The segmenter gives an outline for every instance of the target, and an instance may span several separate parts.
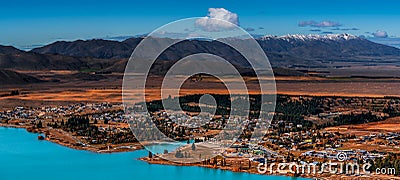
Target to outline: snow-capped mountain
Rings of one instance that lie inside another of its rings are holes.
[[[348,34],[334,34],[330,35],[297,35],[275,36],[264,36],[256,39],[259,44],[269,59],[271,64],[276,67],[315,67],[319,68],[332,67],[336,67],[355,62],[359,64],[368,66],[376,63],[400,65],[400,49],[372,42],[367,39]],[[123,72],[125,66],[124,65],[134,49],[143,38],[134,37],[121,42],[104,40],[99,39],[93,40],[66,42],[56,42],[40,48],[33,49],[29,55],[50,54],[55,54],[77,58],[86,58],[107,59],[104,64],[98,65],[110,71],[116,71]],[[223,43],[217,41],[191,40],[173,45],[161,54],[158,59],[168,61],[175,61],[196,53],[210,53],[221,57],[238,66],[245,67],[249,65],[239,52]],[[158,43],[172,39],[158,38]],[[111,60],[123,60],[114,64]],[[89,67],[92,60],[84,65]],[[17,58],[24,60],[22,55]],[[3,60],[8,62],[10,58]],[[0,69],[2,64],[0,62]],[[157,46],[157,43],[153,45]],[[162,68],[167,69],[168,67]]]
[[[306,35],[302,34],[290,34],[288,35],[282,36],[278,36],[266,35],[260,38],[260,40],[264,40],[277,39],[289,41],[297,40],[306,41],[316,41],[316,40],[320,41],[327,40],[340,41],[345,40],[360,39],[362,39],[354,35],[348,34],[329,34],[325,35],[313,34]]]
[[[362,62],[366,65],[371,62],[378,61],[384,59],[390,59],[400,62],[400,49],[372,42],[367,39],[348,34],[311,35],[298,35],[272,36],[265,36],[258,39],[258,42],[272,61],[275,61],[274,65],[281,66],[290,66],[301,67],[305,65],[309,66],[322,67],[330,66],[329,63],[336,62],[348,62],[353,61]]]

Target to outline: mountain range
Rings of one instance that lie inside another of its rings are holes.
[[[372,42],[366,39],[347,34],[338,34],[334,35],[297,35],[275,36],[264,36],[256,40],[269,58],[270,62],[273,67],[295,68],[339,68],[345,66],[351,66],[355,64],[363,66],[375,65],[381,63],[387,65],[400,65],[400,49]],[[141,37],[136,37],[121,41],[115,41],[98,39],[88,40],[79,40],[70,42],[60,41],[28,51],[23,51],[10,46],[0,46],[0,69],[29,70],[91,70],[103,72],[123,72],[127,61],[133,51],[143,38]],[[205,40],[185,40],[170,47],[159,56],[152,72],[162,74],[178,60],[189,55],[197,53],[209,53],[221,56],[239,68],[246,69],[249,65],[239,52],[228,46],[218,41],[206,41]],[[171,39],[163,38],[157,38],[156,42],[171,41]]]
[[[70,70],[93,69],[102,69],[111,66],[117,62],[114,60],[110,60],[102,59],[87,57],[77,57],[58,54],[43,54],[32,52],[27,52],[19,50],[13,47],[7,46],[0,46],[0,69],[26,70]]]

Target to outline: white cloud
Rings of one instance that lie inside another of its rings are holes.
[[[341,26],[339,23],[330,21],[323,21],[313,26],[320,27],[336,27]]]
[[[313,21],[302,21],[297,24],[301,27],[308,27],[306,26],[315,27],[337,27],[341,26],[341,24],[337,22],[329,21],[323,21],[319,22]]]
[[[196,20],[195,25],[205,31],[211,31],[213,32],[218,31],[222,31],[232,29],[239,25],[239,20],[238,15],[227,10],[223,8],[209,8],[208,11],[209,12],[207,16]]]
[[[387,38],[388,37],[388,33],[385,31],[379,30],[374,33],[373,34],[374,37],[377,38]]]

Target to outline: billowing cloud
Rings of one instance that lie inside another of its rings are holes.
[[[385,31],[379,30],[374,33],[371,34],[376,38],[387,38],[388,37],[388,33]]]
[[[239,20],[238,15],[227,10],[223,8],[209,8],[208,11],[209,12],[207,16],[196,20],[195,25],[205,31],[210,31],[214,32],[217,31],[222,31],[232,29],[239,25]],[[216,19],[221,19],[219,20]],[[225,20],[223,21],[220,20]]]
[[[300,22],[299,22],[298,26],[303,27],[308,27],[306,26],[313,27],[337,27],[341,26],[341,24],[337,22],[329,21],[323,21],[319,22],[313,21],[302,21]]]

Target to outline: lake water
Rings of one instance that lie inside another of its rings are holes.
[[[149,155],[146,150],[140,150],[132,152],[108,154],[98,154],[86,151],[75,150],[50,142],[37,140],[37,134],[28,133],[25,129],[6,128],[0,127],[0,180],[23,179],[41,179],[39,180],[52,179],[62,180],[97,179],[101,180],[116,179],[160,179],[165,180],[186,179],[201,180],[224,179],[235,180],[239,179],[254,180],[264,179],[273,180],[283,179],[290,180],[292,179],[301,180],[301,178],[274,176],[257,175],[244,173],[236,173],[228,171],[219,170],[197,167],[190,167],[159,165],[152,165],[142,161],[137,160],[137,158]],[[164,150],[164,147],[159,148]]]

